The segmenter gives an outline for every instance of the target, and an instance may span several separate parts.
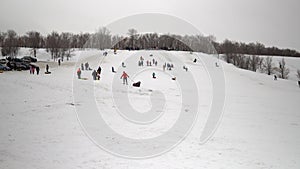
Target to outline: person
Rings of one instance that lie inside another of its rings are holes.
[[[123,86],[126,82],[126,85],[128,85],[127,77],[128,78],[130,77],[128,75],[124,70],[123,73],[120,79],[124,78],[123,79]]]
[[[97,72],[100,76],[102,68],[99,66],[97,70]]]
[[[124,62],[122,62],[122,67],[126,67]]]
[[[300,81],[299,79],[298,83],[299,89],[300,87]]]
[[[218,67],[219,67],[218,63],[216,62],[215,61],[215,66]]]
[[[197,61],[196,57],[193,62],[196,63]]]
[[[155,72],[152,73],[152,78],[155,79],[156,79]]]
[[[98,79],[97,78],[97,73],[95,69],[92,73],[93,79],[94,80]]]
[[[82,62],[81,65],[81,70],[84,70],[84,67]]]
[[[85,70],[89,70],[89,63],[87,61],[85,64]]]
[[[141,55],[140,60],[140,65],[143,66],[143,63],[144,59]]]
[[[30,65],[30,69],[28,70],[30,70],[30,74],[32,74],[32,65]]]
[[[47,63],[46,68],[46,72],[49,73],[49,65]]]
[[[61,60],[59,58],[58,60],[58,64],[60,67],[61,63]]]
[[[35,67],[32,65],[31,64],[32,73],[33,75],[35,71]]]
[[[36,69],[37,75],[39,75],[40,68],[37,66]]]
[[[100,74],[96,73],[96,76],[97,80],[100,80]]]
[[[188,71],[188,68],[185,66],[183,66],[183,69],[186,71]]]
[[[274,80],[277,80],[277,75],[274,75]]]
[[[77,71],[78,79],[81,79],[81,71],[79,67]]]
[[[112,72],[115,73],[114,67],[112,67]]]

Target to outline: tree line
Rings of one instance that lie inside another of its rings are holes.
[[[240,54],[259,55],[279,56],[287,56],[296,57],[300,57],[300,53],[298,51],[289,49],[280,49],[276,47],[266,47],[262,44],[258,42],[254,43],[248,43],[248,44],[241,42],[236,42],[226,39],[221,43],[213,42],[214,45],[219,54]]]
[[[139,34],[137,30],[133,29],[128,30],[127,36],[112,35],[110,31],[106,27],[102,27],[93,33],[81,33],[77,34],[65,32],[59,33],[54,31],[46,35],[43,35],[36,31],[30,31],[23,35],[19,35],[13,30],[9,30],[5,32],[0,32],[0,44],[2,56],[16,56],[20,47],[32,48],[33,54],[36,57],[36,50],[40,48],[45,48],[51,55],[53,59],[60,57],[70,57],[71,50],[75,48],[81,49],[88,48],[93,48],[104,49],[111,48],[135,50],[144,49],[180,50],[183,51],[193,51],[211,54],[225,54],[227,57],[227,61],[233,60],[234,63],[241,59],[238,55],[244,54],[255,55],[289,56],[300,57],[300,53],[294,50],[288,49],[280,49],[276,47],[266,47],[260,43],[249,43],[249,44],[227,40],[227,39],[220,43],[216,41],[215,36],[193,35],[185,35],[185,36],[170,34],[161,34],[153,33]]]

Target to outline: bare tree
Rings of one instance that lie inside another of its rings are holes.
[[[67,60],[69,60],[69,58],[71,55],[71,44],[72,34],[70,33],[66,33],[64,32],[60,34],[60,40],[59,45],[60,43],[59,58],[60,56],[63,61],[65,55],[66,57],[67,55]]]
[[[261,62],[261,58],[255,55],[253,55],[249,58],[251,58],[250,61],[250,69],[255,72],[256,72],[257,68],[258,70],[259,65]]]
[[[297,74],[296,75],[300,81],[300,69],[297,69]]]
[[[138,30],[131,28],[133,29],[129,29],[128,31],[128,34],[130,38],[131,49],[134,49],[135,47],[135,42],[137,31]]]
[[[286,63],[283,57],[282,59],[279,63],[279,68],[277,68],[278,74],[279,72],[279,77],[283,79],[288,79],[288,75],[290,71],[289,70],[286,66]]]
[[[273,66],[274,68],[272,61],[272,57],[268,56],[264,61],[262,65],[262,67],[263,71],[267,73],[269,75],[271,75],[273,72]]]
[[[8,30],[6,34],[6,38],[5,36],[1,51],[3,57],[4,56],[16,56],[18,52],[19,48],[18,39],[17,33],[13,30]]]
[[[59,52],[60,44],[59,45],[60,40],[60,36],[57,32],[53,31],[52,33],[47,36],[47,40],[46,45],[47,49],[50,51],[52,59],[56,60],[59,56]]]
[[[4,32],[0,32],[0,46],[1,48],[4,44],[4,42],[6,35],[6,33]]]
[[[36,57],[36,51],[39,47],[40,48],[42,40],[42,38],[39,32],[34,31],[31,31],[26,33],[27,35],[26,40],[27,38],[28,45],[27,43],[28,47],[29,47],[33,49],[34,57]]]
[[[95,32],[94,38],[94,42],[96,46],[93,46],[99,48],[101,50],[109,48],[111,48],[111,35],[109,30],[105,27],[101,27],[101,29],[100,27],[96,33]]]

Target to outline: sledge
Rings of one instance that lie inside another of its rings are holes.
[[[51,72],[45,72],[45,74],[51,74]]]
[[[172,80],[176,80],[176,77],[173,77]]]
[[[139,80],[138,82],[134,83],[133,84],[134,87],[140,87],[141,83]]]
[[[81,78],[81,80],[88,80],[88,78]]]

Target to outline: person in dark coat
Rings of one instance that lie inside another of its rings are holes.
[[[49,65],[47,63],[46,67],[46,71],[48,74],[49,70]]]
[[[89,63],[87,61],[85,64],[85,70],[89,70]]]
[[[156,79],[155,72],[152,73],[152,78],[155,79]]]
[[[99,66],[97,70],[97,72],[100,76],[102,68]]]
[[[81,70],[84,70],[84,66],[82,62],[81,65]]]
[[[97,73],[95,69],[92,73],[93,79],[93,80],[97,80]]]
[[[36,69],[37,75],[39,75],[40,68],[37,66]]]
[[[61,63],[61,60],[59,58],[58,60],[58,64],[60,67]]]

